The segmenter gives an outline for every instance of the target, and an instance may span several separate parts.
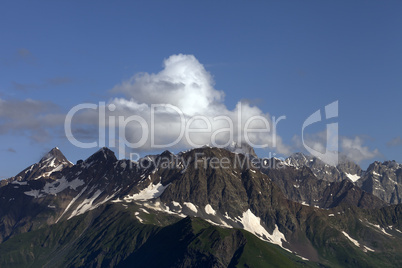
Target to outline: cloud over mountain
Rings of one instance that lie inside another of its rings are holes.
[[[246,103],[238,102],[234,110],[229,110],[224,103],[224,93],[214,88],[214,81],[211,75],[193,55],[177,54],[164,60],[163,68],[160,72],[155,74],[143,73],[137,74],[113,88],[111,92],[124,94],[127,98],[116,98],[110,101],[109,105],[113,104],[116,109],[108,114],[121,115],[137,115],[144,119],[148,127],[153,129],[155,143],[160,144],[173,143],[179,136],[184,126],[181,120],[185,121],[187,126],[198,133],[191,133],[186,131],[182,138],[175,143],[175,147],[189,147],[200,146],[204,144],[221,145],[228,145],[232,140],[251,143],[256,147],[269,147],[280,153],[287,154],[291,151],[283,144],[280,136],[275,132],[274,123],[268,114],[263,112],[257,107]],[[131,124],[128,128],[127,139],[137,142],[142,138],[138,136],[152,133],[143,133],[140,124]],[[142,149],[149,149],[151,145],[149,136]],[[258,130],[247,133],[246,139],[245,134],[245,128]],[[156,107],[159,109],[152,109],[152,105],[160,104],[167,105]],[[150,115],[155,111],[153,123]],[[265,128],[265,132],[259,131]]]
[[[365,160],[369,160],[381,155],[378,149],[371,149],[367,146],[364,145],[364,138],[360,136],[350,137],[343,136],[339,136],[339,151],[344,155],[356,162],[360,163]],[[309,134],[304,137],[306,145],[319,152],[324,153],[326,149],[326,131],[322,131],[317,133]],[[299,136],[295,135],[292,140],[295,145],[296,150],[304,150],[301,138]],[[328,158],[337,157],[337,152],[330,152],[327,156]],[[327,159],[327,162],[331,162],[331,159]]]

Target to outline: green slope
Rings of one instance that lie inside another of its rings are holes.
[[[7,267],[145,267],[274,267],[306,267],[314,265],[302,260],[278,247],[262,241],[246,231],[235,229],[226,229],[214,226],[198,218],[189,218],[181,219],[159,215],[155,215],[158,222],[163,222],[168,225],[162,227],[150,224],[141,224],[135,217],[132,208],[124,209],[116,205],[109,205],[65,222],[58,223],[49,227],[18,235],[0,245],[0,267]]]
[[[319,263],[305,261],[275,245],[262,241],[245,230],[220,228],[199,218],[181,218],[160,212],[146,213],[136,204],[125,206],[118,204],[108,204],[84,214],[48,227],[17,235],[0,244],[0,267],[176,267],[400,267],[402,259],[400,238],[397,231],[392,231],[393,237],[386,236],[374,227],[367,227],[367,223],[358,220],[372,217],[377,219],[381,215],[371,215],[358,209],[354,210],[345,208],[343,213],[334,217],[327,217],[328,212],[318,210],[306,216],[302,226],[305,230],[306,237],[311,242],[318,254]],[[348,234],[376,251],[366,252],[354,245],[338,230],[346,230]],[[384,209],[381,213],[398,216],[400,207]],[[137,217],[141,218],[146,224],[141,223]],[[301,248],[307,246],[301,242]]]

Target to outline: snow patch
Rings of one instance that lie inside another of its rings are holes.
[[[39,192],[42,190],[30,190],[32,191],[27,191],[23,193],[26,195],[31,196],[35,198],[40,198],[45,196]]]
[[[276,244],[282,247],[283,249],[282,240],[286,242],[288,242],[287,241],[283,233],[280,232],[278,227],[276,224],[272,235],[268,233],[268,232],[261,224],[261,219],[253,214],[249,208],[246,212],[244,212],[241,218],[240,222],[243,226],[244,229],[271,243]]]
[[[214,210],[210,204],[207,204],[205,207],[205,212],[208,214],[212,215],[216,215],[216,211]]]
[[[50,183],[46,183],[42,191],[43,192],[47,194],[52,194],[54,195],[63,191],[68,188],[75,190],[79,187],[85,184],[85,182],[79,179],[75,179],[70,182],[69,182],[64,176],[60,179]]]
[[[221,220],[220,223],[217,223],[213,221],[208,219],[203,219],[208,222],[209,222],[209,223],[220,227],[227,228],[233,228],[233,227],[227,224]]]
[[[302,260],[309,261],[309,259],[308,259],[296,254],[296,256],[302,259]]]
[[[144,203],[144,206],[150,209],[157,211],[163,212],[169,214],[175,215],[181,217],[181,218],[185,218],[187,216],[181,213],[177,213],[169,210],[169,208],[163,204],[162,204],[158,201],[157,201],[153,203]]]
[[[129,195],[125,196],[124,199],[125,201],[136,200],[147,200],[159,197],[169,185],[163,186],[161,182],[159,182],[159,183],[155,185],[152,183],[150,183],[148,187],[142,190],[138,193],[137,194]]]
[[[362,246],[364,247],[364,250],[362,251],[366,252],[369,251],[374,252],[376,251],[366,246]]]
[[[360,179],[360,178],[361,177],[356,174],[352,175],[354,174],[345,173],[348,178],[353,182],[355,182]]]
[[[11,184],[26,185],[28,185],[28,182],[24,181],[23,182],[17,181],[13,181]]]
[[[388,236],[392,237],[392,235],[386,232],[384,228],[378,228],[382,231],[381,232]]]
[[[88,211],[93,209],[97,207],[99,204],[97,206],[93,205],[94,200],[98,198],[103,191],[99,190],[97,190],[92,196],[91,198],[86,199],[73,211],[68,219],[70,219],[75,216],[77,216],[83,214]]]
[[[190,202],[185,202],[182,204],[195,213],[199,212],[198,211],[195,205]]]
[[[360,245],[358,241],[350,237],[346,232],[342,231],[342,232],[346,238],[347,237],[355,246],[360,247]]]
[[[383,229],[380,225],[376,225],[367,221],[367,223],[374,227],[376,227],[378,229],[383,233],[388,236],[392,237],[392,235],[386,232],[384,228]]]
[[[180,207],[181,210],[182,206],[180,205],[181,204],[175,201],[172,201],[173,206]]]
[[[62,216],[66,213],[73,203],[75,203],[75,202],[83,193],[87,188],[87,187],[88,186],[84,187],[78,195],[74,197],[71,201],[67,206],[61,215],[56,221],[56,223],[60,220]]]

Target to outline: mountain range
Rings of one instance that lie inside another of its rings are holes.
[[[375,162],[365,170],[349,159],[342,156],[337,166],[330,166],[314,157],[296,153],[285,159],[259,159],[251,147],[233,145],[226,148],[202,147],[175,154],[165,151],[158,155],[147,156],[136,162],[129,160],[118,160],[111,149],[102,148],[90,157],[73,164],[55,147],[38,162],[28,167],[15,176],[0,182],[0,267],[9,267],[205,267],[402,267],[402,207],[400,193],[402,182],[402,165],[393,161]]]

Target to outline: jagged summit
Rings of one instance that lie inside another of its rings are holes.
[[[402,164],[397,163],[395,160],[388,160],[383,162],[377,161],[376,161],[369,165],[368,170],[377,169],[381,167],[386,167],[392,169],[397,169],[402,167]]]
[[[58,147],[54,147],[54,148],[44,155],[39,162],[31,165],[15,176],[3,181],[1,185],[5,185],[11,182],[16,181],[26,181],[37,180],[41,178],[49,178],[53,173],[61,171],[65,168],[73,166],[73,165],[63,154]]]
[[[61,162],[69,162],[62,152],[60,150],[58,147],[55,147],[49,151],[46,155],[41,158],[40,162],[44,162],[53,160],[53,159],[58,161]]]
[[[168,150],[163,151],[160,155],[161,157],[165,156],[169,156],[167,157],[172,156],[174,155],[174,154]]]
[[[316,157],[310,155],[306,155],[301,152],[293,154],[286,159],[285,162],[287,165],[297,167],[295,168],[300,168],[305,166],[310,168],[313,172],[315,176],[320,179],[332,182],[335,181],[341,181],[345,179],[348,179],[354,182],[361,178],[362,172],[360,166],[355,163],[344,155],[339,152],[339,163],[335,166],[327,164]]]
[[[243,252],[242,245],[254,237],[260,242],[273,244],[313,261],[326,261],[327,256],[335,259],[337,252],[351,252],[345,257],[351,264],[359,256],[360,263],[370,257],[371,252],[391,254],[398,252],[402,236],[399,232],[402,228],[400,212],[401,205],[390,206],[348,180],[332,182],[317,178],[319,161],[299,153],[293,156],[301,166],[282,165],[266,169],[251,165],[259,160],[284,163],[281,159],[271,158],[271,160],[254,158],[222,148],[205,147],[193,149],[185,153],[175,155],[168,151],[145,157],[137,163],[126,160],[117,160],[113,151],[105,147],[98,150],[86,160],[70,166],[51,165],[64,157],[58,148],[52,149],[40,162],[29,167],[20,173],[22,177],[0,188],[0,216],[7,220],[0,221],[0,258],[6,256],[1,245],[16,236],[30,231],[57,228],[57,233],[64,233],[74,239],[67,256],[77,256],[75,242],[88,250],[89,257],[79,256],[76,267],[79,261],[103,260],[103,254],[114,256],[123,250],[127,257],[133,253],[114,239],[116,232],[128,237],[136,236],[130,231],[167,227],[167,232],[172,233],[171,225],[188,216],[186,221],[189,225],[194,219],[196,229],[206,231],[200,238],[207,249],[220,237],[215,231],[221,228],[236,235],[224,238],[226,242],[218,247],[233,250],[222,267],[229,267],[235,252]],[[381,177],[400,172],[383,167],[376,163],[370,178],[384,181]],[[96,237],[102,237],[100,231],[110,235],[115,247],[102,249],[104,239],[92,239],[85,235],[92,234]],[[165,234],[158,239],[159,231],[147,238],[141,234],[145,243],[167,241]],[[80,226],[76,235],[73,227],[78,222],[83,224],[96,223],[92,226]],[[183,237],[181,226],[168,242],[177,237]],[[336,176],[341,170],[328,174],[331,169],[322,169],[329,176]],[[29,244],[46,247],[46,242],[30,242]],[[93,242],[100,241],[100,250],[94,250]],[[242,238],[240,231],[249,231],[247,239]],[[333,248],[334,250],[324,254],[318,249]],[[61,239],[56,233],[42,236]],[[229,237],[243,244],[235,247]],[[143,255],[140,243],[138,253]],[[213,240],[205,244],[206,238]],[[105,223],[106,229],[99,227]],[[357,227],[361,232],[353,232]],[[189,235],[195,234],[190,230]]]
[[[366,191],[372,193],[387,202],[394,204],[402,203],[402,165],[394,161],[386,161],[382,162],[376,161],[374,163],[370,164],[368,168],[364,173],[361,179],[357,183],[357,185]]]
[[[113,151],[106,147],[102,147],[96,152],[84,161],[87,163],[96,161],[100,161],[105,160],[115,162],[117,161],[117,159],[114,152]]]

